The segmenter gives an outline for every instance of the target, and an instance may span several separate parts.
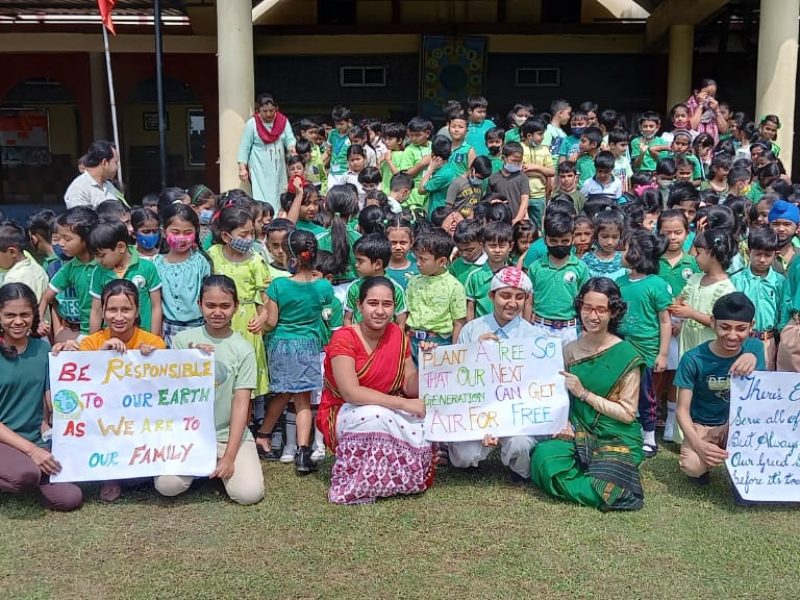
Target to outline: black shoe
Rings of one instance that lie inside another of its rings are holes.
[[[698,477],[688,477],[688,480],[695,485],[700,486],[708,486],[710,483],[710,474],[711,473],[707,472],[702,475]]]
[[[295,472],[299,475],[306,475],[317,469],[316,466],[311,459],[312,449],[308,446],[302,446],[297,448],[295,455]]]
[[[650,445],[652,444],[643,444],[643,451],[645,458],[652,458],[656,456],[659,450],[656,444]]]

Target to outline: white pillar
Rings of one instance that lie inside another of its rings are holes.
[[[90,66],[90,78],[92,109],[92,125],[93,139],[98,140],[103,139],[107,140],[111,139],[108,124],[110,113],[110,108],[107,87],[107,77],[104,53],[98,52],[93,52],[89,54]]]
[[[766,114],[777,114],[781,122],[777,140],[781,148],[780,157],[787,171],[792,173],[792,159],[794,139],[794,122],[798,52],[798,18],[800,18],[800,2],[796,0],[761,0],[758,48],[756,92],[756,123]]]
[[[692,80],[694,33],[694,25],[686,24],[678,24],[670,26],[669,37],[669,53],[668,72],[667,105],[666,110],[668,111],[676,104],[685,102],[692,92]]]
[[[252,4],[251,0],[227,0],[217,2],[218,81],[219,109],[219,136],[220,192],[241,186],[238,174],[237,153],[244,125],[252,113],[252,106],[254,102],[254,68],[253,51]]]

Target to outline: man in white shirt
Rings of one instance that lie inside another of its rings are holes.
[[[65,193],[64,199],[68,209],[77,206],[88,206],[95,207],[105,200],[113,199],[124,201],[122,195],[110,181],[116,176],[119,163],[119,154],[113,143],[104,140],[100,140],[92,143],[87,152],[82,159],[83,172],[72,181]]]

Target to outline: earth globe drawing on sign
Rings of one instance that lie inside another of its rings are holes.
[[[80,406],[79,398],[77,394],[70,390],[61,390],[54,395],[53,400],[53,406],[55,411],[62,414],[70,414],[76,411]]]

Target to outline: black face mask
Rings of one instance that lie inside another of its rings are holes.
[[[790,236],[785,239],[778,238],[778,243],[779,247],[783,248],[791,243],[794,236]]]
[[[571,245],[547,245],[548,252],[553,258],[557,259],[561,259],[565,258],[570,254],[572,247]]]
[[[489,153],[492,155],[497,155],[500,153],[501,147],[499,146],[490,146],[492,147],[488,147]]]

